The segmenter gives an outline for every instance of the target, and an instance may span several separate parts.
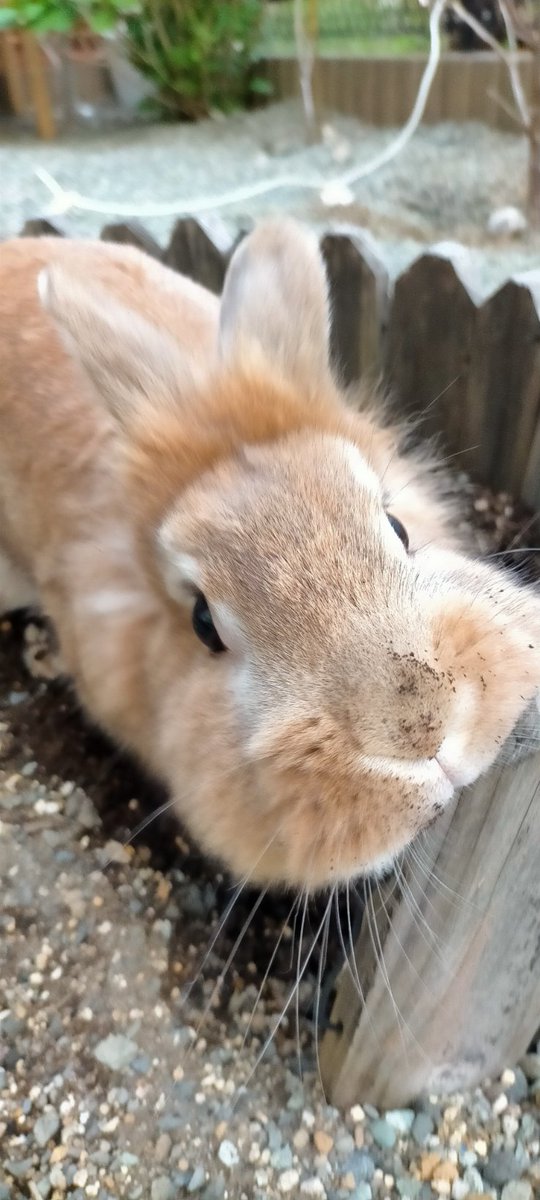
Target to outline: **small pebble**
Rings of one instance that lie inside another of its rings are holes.
[[[221,1143],[218,1150],[218,1156],[223,1165],[231,1168],[237,1165],[240,1161],[238,1151],[235,1145],[229,1140],[225,1139]]]
[[[304,1195],[315,1197],[324,1198],[326,1197],[326,1192],[322,1180],[317,1177],[311,1177],[302,1181],[300,1187],[300,1192]]]
[[[494,1150],[488,1157],[482,1168],[482,1173],[485,1180],[496,1187],[500,1187],[509,1182],[518,1179],[523,1172],[518,1163],[515,1153],[511,1150],[502,1149],[500,1150]]]
[[[200,1165],[195,1168],[188,1185],[188,1192],[193,1193],[200,1190],[204,1185],[206,1181],[206,1175],[204,1166]]]
[[[169,1178],[165,1176],[160,1176],[152,1182],[150,1192],[151,1200],[176,1200],[177,1191],[175,1187]]]
[[[411,1129],[412,1136],[417,1145],[422,1147],[426,1145],[428,1140],[435,1128],[433,1119],[426,1112],[418,1112],[414,1118]]]
[[[403,1109],[401,1110],[390,1110],[385,1113],[385,1121],[400,1134],[404,1136],[410,1132],[415,1119],[415,1114],[413,1110],[409,1109]]]
[[[278,1179],[278,1188],[282,1193],[287,1194],[292,1191],[297,1185],[300,1179],[299,1172],[294,1169],[290,1169],[281,1174]]]
[[[531,1185],[528,1181],[522,1180],[518,1181],[516,1180],[507,1183],[502,1189],[501,1200],[532,1200],[533,1194],[533,1190]]]
[[[334,1142],[333,1138],[323,1130],[316,1130],[313,1136],[313,1140],[318,1153],[325,1155],[329,1154],[333,1148]]]
[[[121,1034],[111,1034],[96,1045],[93,1052],[98,1061],[112,1070],[121,1070],[127,1068],[138,1053],[138,1046],[132,1040]]]
[[[55,1137],[60,1127],[60,1119],[57,1113],[51,1110],[45,1113],[36,1120],[33,1131],[35,1140],[40,1147],[44,1147],[51,1139]]]
[[[394,1146],[397,1139],[396,1129],[383,1118],[371,1122],[371,1132],[374,1140],[379,1147],[386,1149],[390,1149]]]

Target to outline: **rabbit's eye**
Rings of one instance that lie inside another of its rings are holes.
[[[407,551],[409,547],[409,539],[407,531],[401,522],[394,516],[388,513],[387,516],[390,524]]]
[[[195,602],[193,609],[192,618],[193,629],[200,640],[214,653],[219,653],[225,651],[226,649],[215,627],[207,601],[202,593],[198,593]]]

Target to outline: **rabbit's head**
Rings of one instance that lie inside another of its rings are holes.
[[[196,346],[186,348],[96,290],[52,269],[42,285],[46,301],[117,422],[126,453],[127,498],[154,586],[165,590],[179,633],[165,671],[162,740],[167,761],[178,761],[178,779],[172,779],[184,817],[204,845],[227,862],[237,874],[313,888],[382,868],[444,809],[458,787],[469,784],[495,760],[502,744],[540,684],[540,605],[536,596],[493,569],[423,542],[425,493],[411,486],[388,512],[388,477],[394,449],[390,435],[344,405],[329,369],[329,316],[325,275],[315,240],[292,224],[270,222],[245,239],[233,257],[225,286],[214,362],[200,362]]]

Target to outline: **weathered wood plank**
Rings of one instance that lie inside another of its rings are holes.
[[[418,258],[396,282],[389,317],[385,356],[385,379],[396,399],[398,407],[406,415],[423,413],[422,431],[427,434],[443,433],[447,447],[458,456],[463,454],[463,465],[469,470],[475,459],[469,451],[470,442],[464,433],[467,408],[470,366],[475,344],[477,316],[477,294],[465,257],[452,245],[440,245]]]
[[[460,797],[453,814],[432,830],[422,852],[434,874],[421,878],[418,864],[406,871],[412,900],[394,900],[390,927],[384,911],[381,938],[384,954],[384,969],[375,963],[373,952],[365,954],[369,933],[366,920],[356,952],[356,966],[365,1001],[361,1001],[351,974],[345,970],[331,1020],[339,1028],[326,1034],[321,1051],[322,1073],[333,1103],[349,1106],[360,1098],[384,1107],[404,1104],[423,1091],[447,1092],[473,1086],[520,1058],[537,1029],[540,1016],[540,945],[538,911],[538,849],[540,838],[540,754],[512,767],[496,768]]]
[[[479,446],[475,454],[475,466],[480,478],[495,487],[520,494],[540,412],[540,272],[531,272],[512,278],[479,309],[476,341],[472,358],[467,426],[467,436]]]
[[[175,223],[169,246],[164,254],[164,263],[195,280],[218,295],[222,291],[226,268],[229,257],[236,240],[230,230],[221,220],[215,219],[196,220],[192,218],[182,218]]]
[[[332,359],[338,377],[347,385],[380,369],[382,354],[382,337],[388,298],[388,277],[385,268],[366,238],[344,226],[340,226],[322,238],[321,247],[329,279],[332,311]]]
[[[24,237],[55,236],[63,238],[64,234],[59,227],[45,218],[38,218],[36,219],[30,219],[26,221],[21,231],[19,236]]]
[[[154,237],[138,222],[134,220],[126,223],[109,223],[101,230],[100,239],[104,241],[134,246],[160,261],[164,252]]]

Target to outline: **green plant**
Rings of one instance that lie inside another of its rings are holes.
[[[84,24],[98,35],[114,30],[130,13],[135,13],[138,5],[132,0],[74,0],[14,0],[10,5],[0,6],[0,29],[27,29],[38,35],[50,33],[69,33]]]
[[[265,81],[251,76],[251,66],[258,43],[263,4],[261,0],[141,0],[139,13],[128,17],[126,24],[127,47],[133,64],[156,85],[156,103],[161,115],[197,119],[216,109],[227,111],[245,102],[251,91],[265,91]]]

